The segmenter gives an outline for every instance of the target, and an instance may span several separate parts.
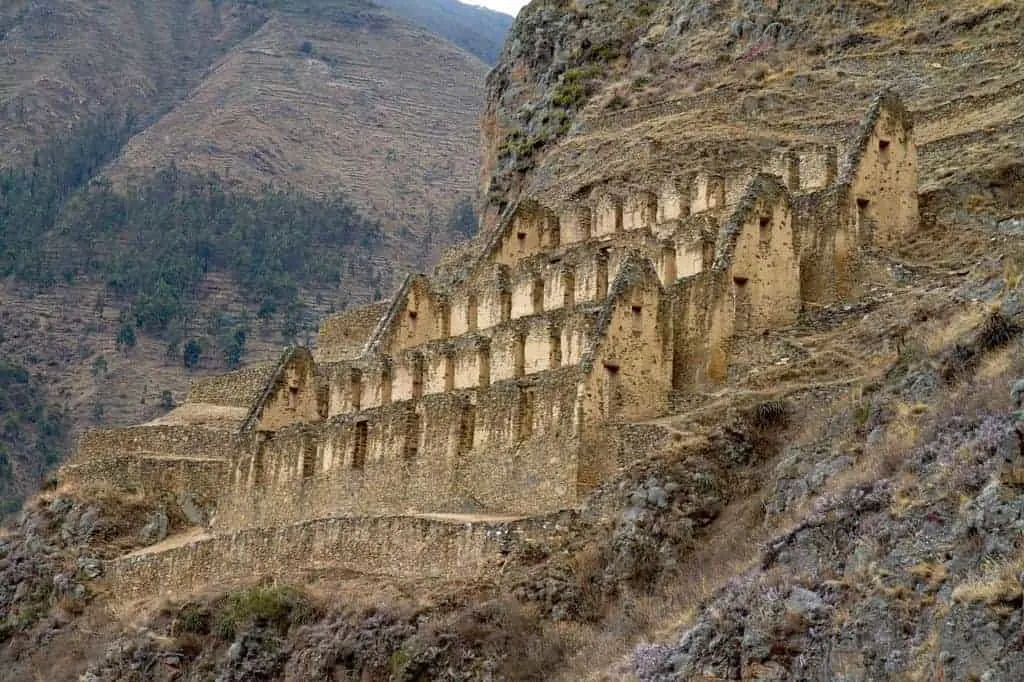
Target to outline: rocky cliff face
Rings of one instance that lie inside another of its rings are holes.
[[[167,605],[125,605],[98,586],[103,557],[156,542],[163,526],[186,523],[150,509],[128,509],[49,490],[35,500],[18,524],[0,537],[0,620],[0,670],[57,679],[349,679],[870,680],[1021,679],[1022,533],[1024,526],[1024,458],[1021,447],[1024,210],[1019,146],[1024,124],[1024,69],[1018,54],[1021,11],[1016,3],[734,2],[533,2],[521,16],[490,80],[484,123],[484,176],[492,218],[502,204],[529,193],[554,204],[605,179],[643,182],[646,174],[677,165],[742,161],[743,140],[757,145],[759,126],[843,126],[882,84],[899,88],[915,112],[923,180],[921,232],[887,252],[866,254],[863,297],[805,311],[798,324],[749,340],[718,391],[691,396],[684,411],[641,427],[664,430],[667,446],[632,454],[620,472],[591,495],[559,537],[512,554],[490,580],[471,585],[364,578],[316,581],[308,593],[283,586],[253,586]]]
[[[950,191],[982,195],[974,203],[991,222],[999,217],[982,178],[1015,166],[1012,150],[1020,130],[1020,63],[1014,56],[1013,35],[1021,10],[1012,3],[984,3],[966,0],[949,4],[853,1],[839,4],[741,0],[630,3],[575,0],[535,0],[519,14],[498,66],[490,73],[483,125],[482,189],[488,194],[492,217],[501,204],[525,192],[557,202],[597,181],[641,176],[646,169],[680,162],[700,163],[710,147],[717,155],[734,153],[719,141],[757,136],[758,125],[830,125],[850,120],[881,87],[895,87],[917,114],[926,197]],[[740,133],[724,130],[724,123],[738,123]]]

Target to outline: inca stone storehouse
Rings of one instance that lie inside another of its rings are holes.
[[[891,245],[918,226],[917,163],[910,118],[894,94],[882,94],[844,143],[781,130],[774,150],[733,169],[679,161],[678,173],[645,183],[612,182],[575,191],[562,205],[548,206],[526,198],[509,206],[473,261],[435,276],[410,275],[392,300],[343,313],[324,321],[315,351],[291,347],[275,365],[196,382],[186,404],[158,422],[130,428],[87,432],[60,477],[66,486],[98,481],[181,506],[201,530],[118,560],[108,572],[128,594],[140,596],[267,574],[292,578],[314,569],[457,578],[485,572],[512,543],[554,531],[588,491],[614,474],[635,445],[643,422],[669,413],[686,395],[725,379],[730,368],[730,349],[739,337],[796,323],[803,307],[856,297],[861,249]]]

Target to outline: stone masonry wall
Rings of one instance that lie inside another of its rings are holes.
[[[202,505],[212,505],[223,493],[232,458],[246,449],[250,438],[236,433],[181,426],[163,426],[89,431],[81,437],[72,459],[58,471],[60,484],[77,487],[85,484],[101,482],[128,493],[140,493],[151,499],[174,498],[186,492]]]
[[[465,522],[413,517],[329,518],[271,529],[253,529],[217,536],[155,553],[124,557],[106,565],[107,579],[115,586],[122,601],[187,594],[215,584],[220,588],[268,578],[299,582],[313,574],[347,571],[418,578],[468,579],[481,576],[500,563],[503,554],[519,542],[559,531],[571,518],[555,516],[524,521]]]
[[[494,513],[531,513],[562,508],[575,503],[576,448],[579,426],[576,397],[579,371],[569,367],[540,375],[495,383],[485,388],[430,395],[416,401],[404,401],[335,418],[322,424],[291,427],[278,432],[235,463],[230,491],[219,508],[216,526],[221,529],[266,526],[331,515],[345,515],[484,510]]]
[[[875,128],[866,143],[850,182],[853,201],[851,208],[859,236],[859,245],[891,245],[917,229],[919,218],[918,195],[918,165],[916,149],[912,136],[904,126],[909,124],[886,108],[879,117]]]
[[[382,301],[327,317],[321,324],[317,340],[315,356],[318,363],[327,363],[353,359],[361,353],[363,347],[390,305],[390,301]]]
[[[833,186],[820,191],[795,197],[793,205],[794,229],[797,233],[800,245],[800,281],[801,299],[806,302],[824,304],[850,297],[856,291],[858,264],[856,238],[850,223],[850,198],[848,186]]]
[[[258,398],[263,385],[274,368],[274,363],[262,363],[225,374],[206,378],[199,378],[192,381],[186,402],[248,408]]]

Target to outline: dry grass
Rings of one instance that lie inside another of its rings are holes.
[[[658,585],[653,593],[629,598],[625,604],[617,604],[604,623],[593,626],[573,626],[568,630],[572,637],[571,656],[563,670],[551,680],[566,682],[629,679],[629,656],[635,646],[642,641],[664,641],[678,636],[679,629],[697,617],[701,605],[730,578],[752,569],[760,558],[750,553],[750,548],[766,540],[771,533],[760,524],[762,513],[759,496],[740,500],[728,506],[721,515],[707,530],[708,536],[716,538],[713,543],[704,543],[689,556],[680,574]]]
[[[1018,602],[1024,597],[1024,587],[1020,581],[1024,573],[1024,552],[1018,552],[1017,556],[998,561],[988,562],[979,575],[958,585],[953,591],[952,598],[955,602],[966,603],[980,603],[990,606]]]

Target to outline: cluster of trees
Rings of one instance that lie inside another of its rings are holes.
[[[268,189],[256,195],[230,192],[216,174],[197,176],[170,167],[123,193],[115,191],[107,182],[96,181],[67,201],[54,227],[54,241],[61,253],[60,267],[73,275],[80,273],[102,277],[113,295],[132,300],[133,324],[148,333],[160,333],[185,316],[204,276],[211,271],[228,273],[242,287],[264,319],[298,304],[300,286],[335,286],[344,279],[368,281],[375,275],[365,259],[355,255],[376,249],[384,239],[378,226],[362,217],[344,198],[315,199],[289,190]]]
[[[380,246],[384,238],[378,225],[362,216],[344,197],[312,198],[290,190],[268,188],[257,194],[233,192],[218,174],[193,175],[172,166],[124,191],[116,191],[105,179],[94,179],[99,168],[117,153],[135,125],[131,117],[109,115],[98,118],[39,152],[29,168],[0,171],[0,276],[13,276],[35,285],[46,286],[83,275],[105,282],[108,293],[130,303],[131,314],[123,320],[117,335],[118,346],[129,349],[135,344],[135,329],[166,337],[186,350],[182,329],[192,314],[200,283],[210,271],[227,273],[244,290],[261,321],[282,314],[286,334],[297,334],[304,309],[299,297],[300,287],[331,287],[345,281],[369,283],[382,278],[364,255]],[[237,364],[244,352],[247,329],[239,326],[215,338],[230,365]]]
[[[23,482],[36,482],[43,471],[57,463],[61,458],[68,445],[70,429],[70,418],[64,410],[57,406],[47,404],[45,392],[23,367],[0,361],[0,517],[16,510],[20,505],[24,491],[19,488],[15,474],[20,474]]]

